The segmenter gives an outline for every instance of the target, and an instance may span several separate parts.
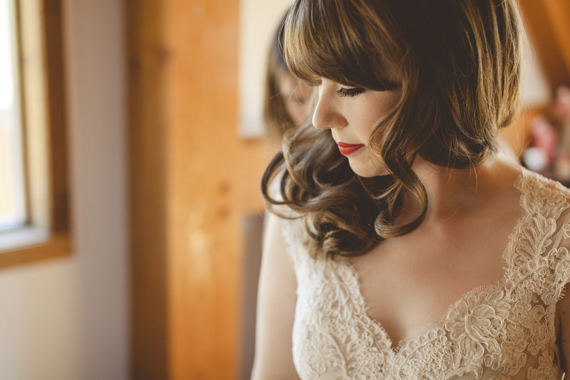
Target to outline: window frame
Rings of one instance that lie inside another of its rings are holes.
[[[72,247],[72,238],[69,207],[70,201],[68,174],[65,74],[63,41],[62,0],[15,0],[19,55],[20,89],[22,110],[25,177],[27,182],[29,219],[26,227],[0,232],[0,268],[7,267],[70,254]]]

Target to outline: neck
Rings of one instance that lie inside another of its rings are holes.
[[[513,169],[512,165],[506,163],[494,155],[476,167],[465,169],[449,169],[432,164],[418,157],[413,165],[413,169],[426,189],[429,204],[427,214],[424,223],[430,223],[452,219],[454,215],[469,213],[481,205],[481,202],[493,195],[501,187],[507,185],[505,179],[500,178],[504,173],[507,166]],[[402,212],[398,219],[403,222],[409,222],[421,212],[420,204],[410,191],[406,189],[402,195]]]

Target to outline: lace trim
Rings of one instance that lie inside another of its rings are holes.
[[[430,331],[443,327],[448,319],[449,314],[463,301],[474,294],[496,288],[502,288],[508,280],[510,268],[507,259],[518,236],[522,227],[529,215],[529,211],[524,206],[526,202],[524,201],[525,194],[521,188],[528,172],[523,169],[515,181],[513,186],[521,192],[520,197],[520,204],[525,210],[525,215],[521,216],[517,221],[514,228],[507,238],[507,243],[502,253],[503,269],[503,275],[502,279],[494,283],[477,287],[461,295],[459,299],[449,306],[446,312],[437,323],[432,322],[425,325],[419,330],[423,331],[413,336],[402,339],[394,349],[394,343],[385,330],[381,323],[368,316],[369,309],[362,294],[358,273],[350,263],[346,261],[339,262],[339,264],[345,267],[349,271],[350,275],[356,281],[350,281],[355,283],[358,290],[358,303],[367,322],[376,325],[381,330],[384,337],[388,342],[394,354],[397,354],[405,346],[410,342],[416,339],[420,339],[424,335],[429,334]]]

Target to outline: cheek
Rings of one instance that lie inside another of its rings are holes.
[[[399,100],[399,96],[392,93],[385,93],[373,102],[372,101],[364,107],[359,114],[360,118],[358,133],[363,137],[369,137],[378,121],[387,115],[397,104]]]
[[[378,121],[383,115],[376,112],[365,112],[359,114],[357,119],[353,123],[353,128],[358,137],[363,141],[367,140],[370,136],[375,126]]]

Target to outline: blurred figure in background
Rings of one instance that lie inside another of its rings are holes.
[[[284,17],[277,30],[268,54],[266,77],[266,84],[264,102],[264,119],[270,141],[280,144],[284,133],[292,128],[298,126],[306,120],[309,115],[311,103],[312,87],[301,81],[292,75],[289,70],[284,59],[283,46],[283,27],[285,19]]]
[[[302,124],[309,116],[311,108],[312,87],[300,81],[290,73],[284,58],[282,45],[284,17],[276,29],[268,54],[267,59],[263,116],[266,127],[268,139],[268,148],[275,152],[281,149],[282,138],[286,132]],[[250,378],[254,352],[254,335],[247,333],[255,331],[255,314],[257,286],[257,280],[259,276],[259,267],[261,259],[261,236],[264,216],[255,215],[246,219],[244,233],[246,240],[247,263],[243,266],[249,270],[245,275],[244,295],[246,295],[246,313],[244,318],[243,371],[242,378]],[[253,301],[248,297],[253,294]]]

